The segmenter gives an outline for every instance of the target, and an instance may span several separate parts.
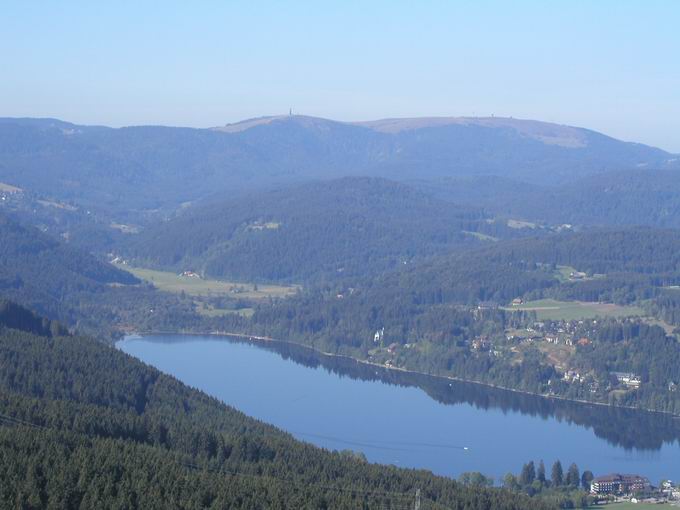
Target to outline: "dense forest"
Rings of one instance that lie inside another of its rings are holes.
[[[105,292],[113,285],[127,285],[139,283],[135,277],[41,232],[35,228],[23,225],[0,212],[0,235],[2,239],[0,246],[0,290],[3,296],[16,300],[49,315],[69,322],[69,315],[74,305],[68,303],[76,300],[76,296],[86,294],[94,296]]]
[[[351,452],[329,452],[294,440],[291,436],[254,420],[98,341],[78,336],[54,336],[49,332],[35,332],[29,312],[11,305],[2,320],[21,329],[0,326],[0,474],[0,502],[3,507],[40,508],[338,508],[401,508],[412,503],[416,488],[421,490],[424,508],[507,509],[550,508],[547,504],[505,490],[466,486],[425,472],[369,464]]]
[[[583,178],[556,186],[544,186],[500,176],[486,176],[470,178],[450,177],[434,181],[413,181],[414,185],[435,196],[459,204],[466,204],[481,207],[495,215],[549,224],[570,224],[582,226],[651,226],[665,228],[680,228],[680,198],[676,191],[680,185],[680,173],[673,170],[647,168],[633,170],[608,172]]]
[[[150,228],[136,236],[129,236],[129,246],[125,251],[137,265],[163,267],[178,271],[190,269],[213,277],[250,281],[317,282],[321,280],[373,275],[437,254],[447,253],[457,248],[477,246],[497,237],[514,237],[519,233],[502,224],[493,222],[480,210],[472,207],[464,208],[436,199],[402,184],[375,178],[346,178],[262,192],[191,209],[172,220]]]
[[[0,297],[10,299],[37,311],[44,316],[59,321],[66,326],[108,337],[120,335],[120,331],[129,328],[179,329],[195,326],[200,319],[196,314],[192,302],[179,296],[157,292],[153,287],[143,284],[134,276],[75,247],[41,232],[36,228],[24,225],[0,212]]]

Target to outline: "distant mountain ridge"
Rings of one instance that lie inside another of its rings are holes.
[[[680,159],[659,149],[639,144],[623,142],[589,130],[534,121],[499,118],[453,118],[391,119],[368,122],[348,123],[295,115],[252,119],[220,128],[202,129],[149,126],[118,128],[76,125],[53,119],[0,119],[0,182],[77,203],[83,207],[129,214],[136,211],[175,210],[181,203],[200,200],[214,194],[233,194],[303,181],[362,175],[400,180],[492,175],[543,185],[558,185],[604,172],[631,169],[680,169]]]
[[[505,128],[512,129],[523,135],[549,145],[556,145],[575,148],[584,147],[587,143],[586,130],[570,126],[538,121],[499,117],[427,117],[405,118],[390,118],[371,121],[344,122],[306,116],[283,116],[270,116],[250,119],[211,129],[228,133],[235,133],[245,131],[254,127],[268,125],[293,119],[298,122],[308,127],[320,128],[325,123],[337,123],[368,128],[376,132],[393,134],[423,129],[443,127],[455,125],[462,126],[479,126],[493,128]]]

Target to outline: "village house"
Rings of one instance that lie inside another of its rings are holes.
[[[570,382],[581,382],[585,379],[579,372],[572,370],[568,370],[564,373],[563,377],[565,381]]]
[[[519,306],[523,304],[524,302],[522,298],[518,297],[512,300],[512,306]]]
[[[557,344],[560,342],[559,336],[556,334],[549,334],[544,337],[546,342],[550,343]]]
[[[638,388],[641,384],[641,380],[640,376],[632,373],[622,372],[614,372],[612,373],[619,383],[631,388]]]
[[[672,501],[676,500],[680,500],[680,487],[676,487],[671,480],[664,480],[659,488],[661,492],[668,500]]]
[[[474,339],[473,338],[472,345],[471,343],[473,349],[479,351],[484,351],[489,350],[490,346],[490,343],[487,337],[478,337]]]
[[[382,343],[384,336],[384,327],[380,329],[376,331],[376,332],[374,335],[374,343]]]

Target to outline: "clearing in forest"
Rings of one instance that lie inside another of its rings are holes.
[[[536,312],[538,320],[572,320],[589,319],[599,317],[611,317],[644,316],[645,312],[641,308],[634,306],[623,306],[609,303],[574,301],[562,301],[551,299],[540,299],[542,300],[529,301],[517,306],[505,307],[506,310],[515,310],[532,311]]]
[[[189,296],[214,297],[225,297],[249,299],[263,299],[271,297],[286,297],[294,295],[302,288],[298,285],[286,286],[265,284],[243,283],[209,279],[193,276],[179,275],[173,272],[163,271],[132,267],[125,265],[117,265],[122,269],[128,271],[137,277],[152,284],[159,290],[178,293],[183,291]]]

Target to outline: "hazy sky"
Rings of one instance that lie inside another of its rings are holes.
[[[293,112],[344,120],[359,120],[403,116],[492,115],[539,119],[592,128],[623,139],[644,142],[680,153],[680,0],[509,1],[299,1],[82,1],[40,2],[4,0],[0,16],[0,116],[49,116],[80,123],[113,125],[158,124],[208,127],[257,116]]]

